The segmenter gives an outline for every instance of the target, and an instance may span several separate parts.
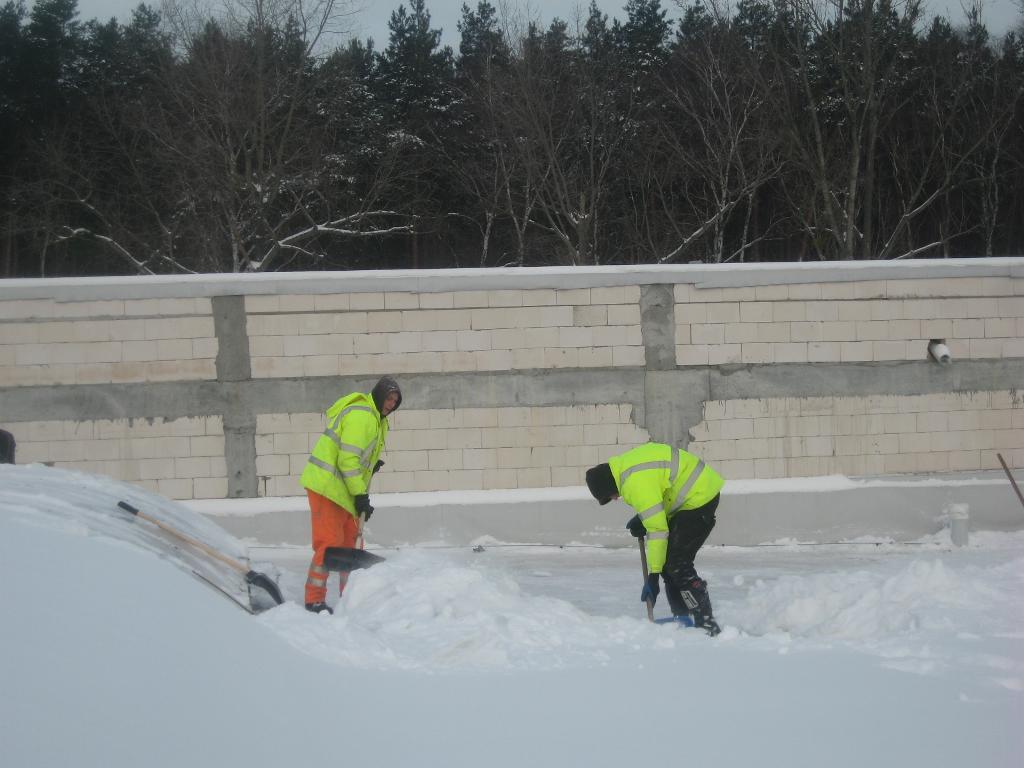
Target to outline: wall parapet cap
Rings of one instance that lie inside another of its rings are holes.
[[[627,265],[584,267],[529,267],[517,268],[307,272],[236,274],[232,273],[61,278],[20,278],[0,280],[0,301],[27,300],[87,301],[115,299],[187,298],[239,295],[322,294],[385,292],[435,293],[457,291],[536,289],[570,289],[662,284],[689,284],[701,288],[729,288],[785,284],[969,277],[1024,278],[1024,257],[967,259],[925,259],[909,261],[801,262],[741,264]]]

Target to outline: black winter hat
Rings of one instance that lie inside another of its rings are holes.
[[[592,495],[598,500],[599,504],[604,505],[610,502],[612,497],[619,494],[619,490],[617,486],[609,464],[603,463],[586,470],[586,483]]]
[[[371,396],[379,412],[382,410],[383,403],[391,392],[397,393],[397,401],[394,410],[396,410],[400,407],[402,400],[402,396],[400,388],[397,382],[391,376],[382,376],[372,389]]]

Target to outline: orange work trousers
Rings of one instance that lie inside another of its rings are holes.
[[[328,498],[307,489],[307,494],[311,512],[313,557],[310,566],[305,587],[305,601],[307,605],[326,601],[328,572],[323,563],[326,549],[330,547],[341,547],[352,548],[356,546],[358,535],[358,524],[356,518],[348,511]],[[343,592],[349,573],[340,573],[339,595]]]

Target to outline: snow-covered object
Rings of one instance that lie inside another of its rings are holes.
[[[50,525],[86,536],[102,536],[133,545],[164,558],[186,573],[199,579],[248,610],[265,608],[267,602],[262,594],[251,595],[243,573],[217,558],[141,518],[136,517],[117,506],[122,500],[175,531],[204,545],[225,558],[244,566],[249,565],[246,546],[208,519],[179,503],[129,484],[119,482],[103,476],[34,464],[25,466],[0,465],[0,510],[7,515],[24,516],[41,525]],[[137,578],[136,574],[126,573],[118,577],[129,580]]]

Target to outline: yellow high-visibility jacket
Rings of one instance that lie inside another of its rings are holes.
[[[646,549],[649,571],[660,574],[666,561],[668,544],[668,522],[676,515],[702,506],[715,497],[724,485],[724,479],[695,455],[669,445],[651,442],[609,459],[609,464],[622,500],[636,511],[647,530]]]
[[[353,393],[336,401],[326,412],[327,426],[315,446],[300,479],[301,486],[330,499],[357,517],[354,507],[354,496],[368,493],[374,467],[384,447],[388,428],[388,420],[380,414],[370,394]]]

